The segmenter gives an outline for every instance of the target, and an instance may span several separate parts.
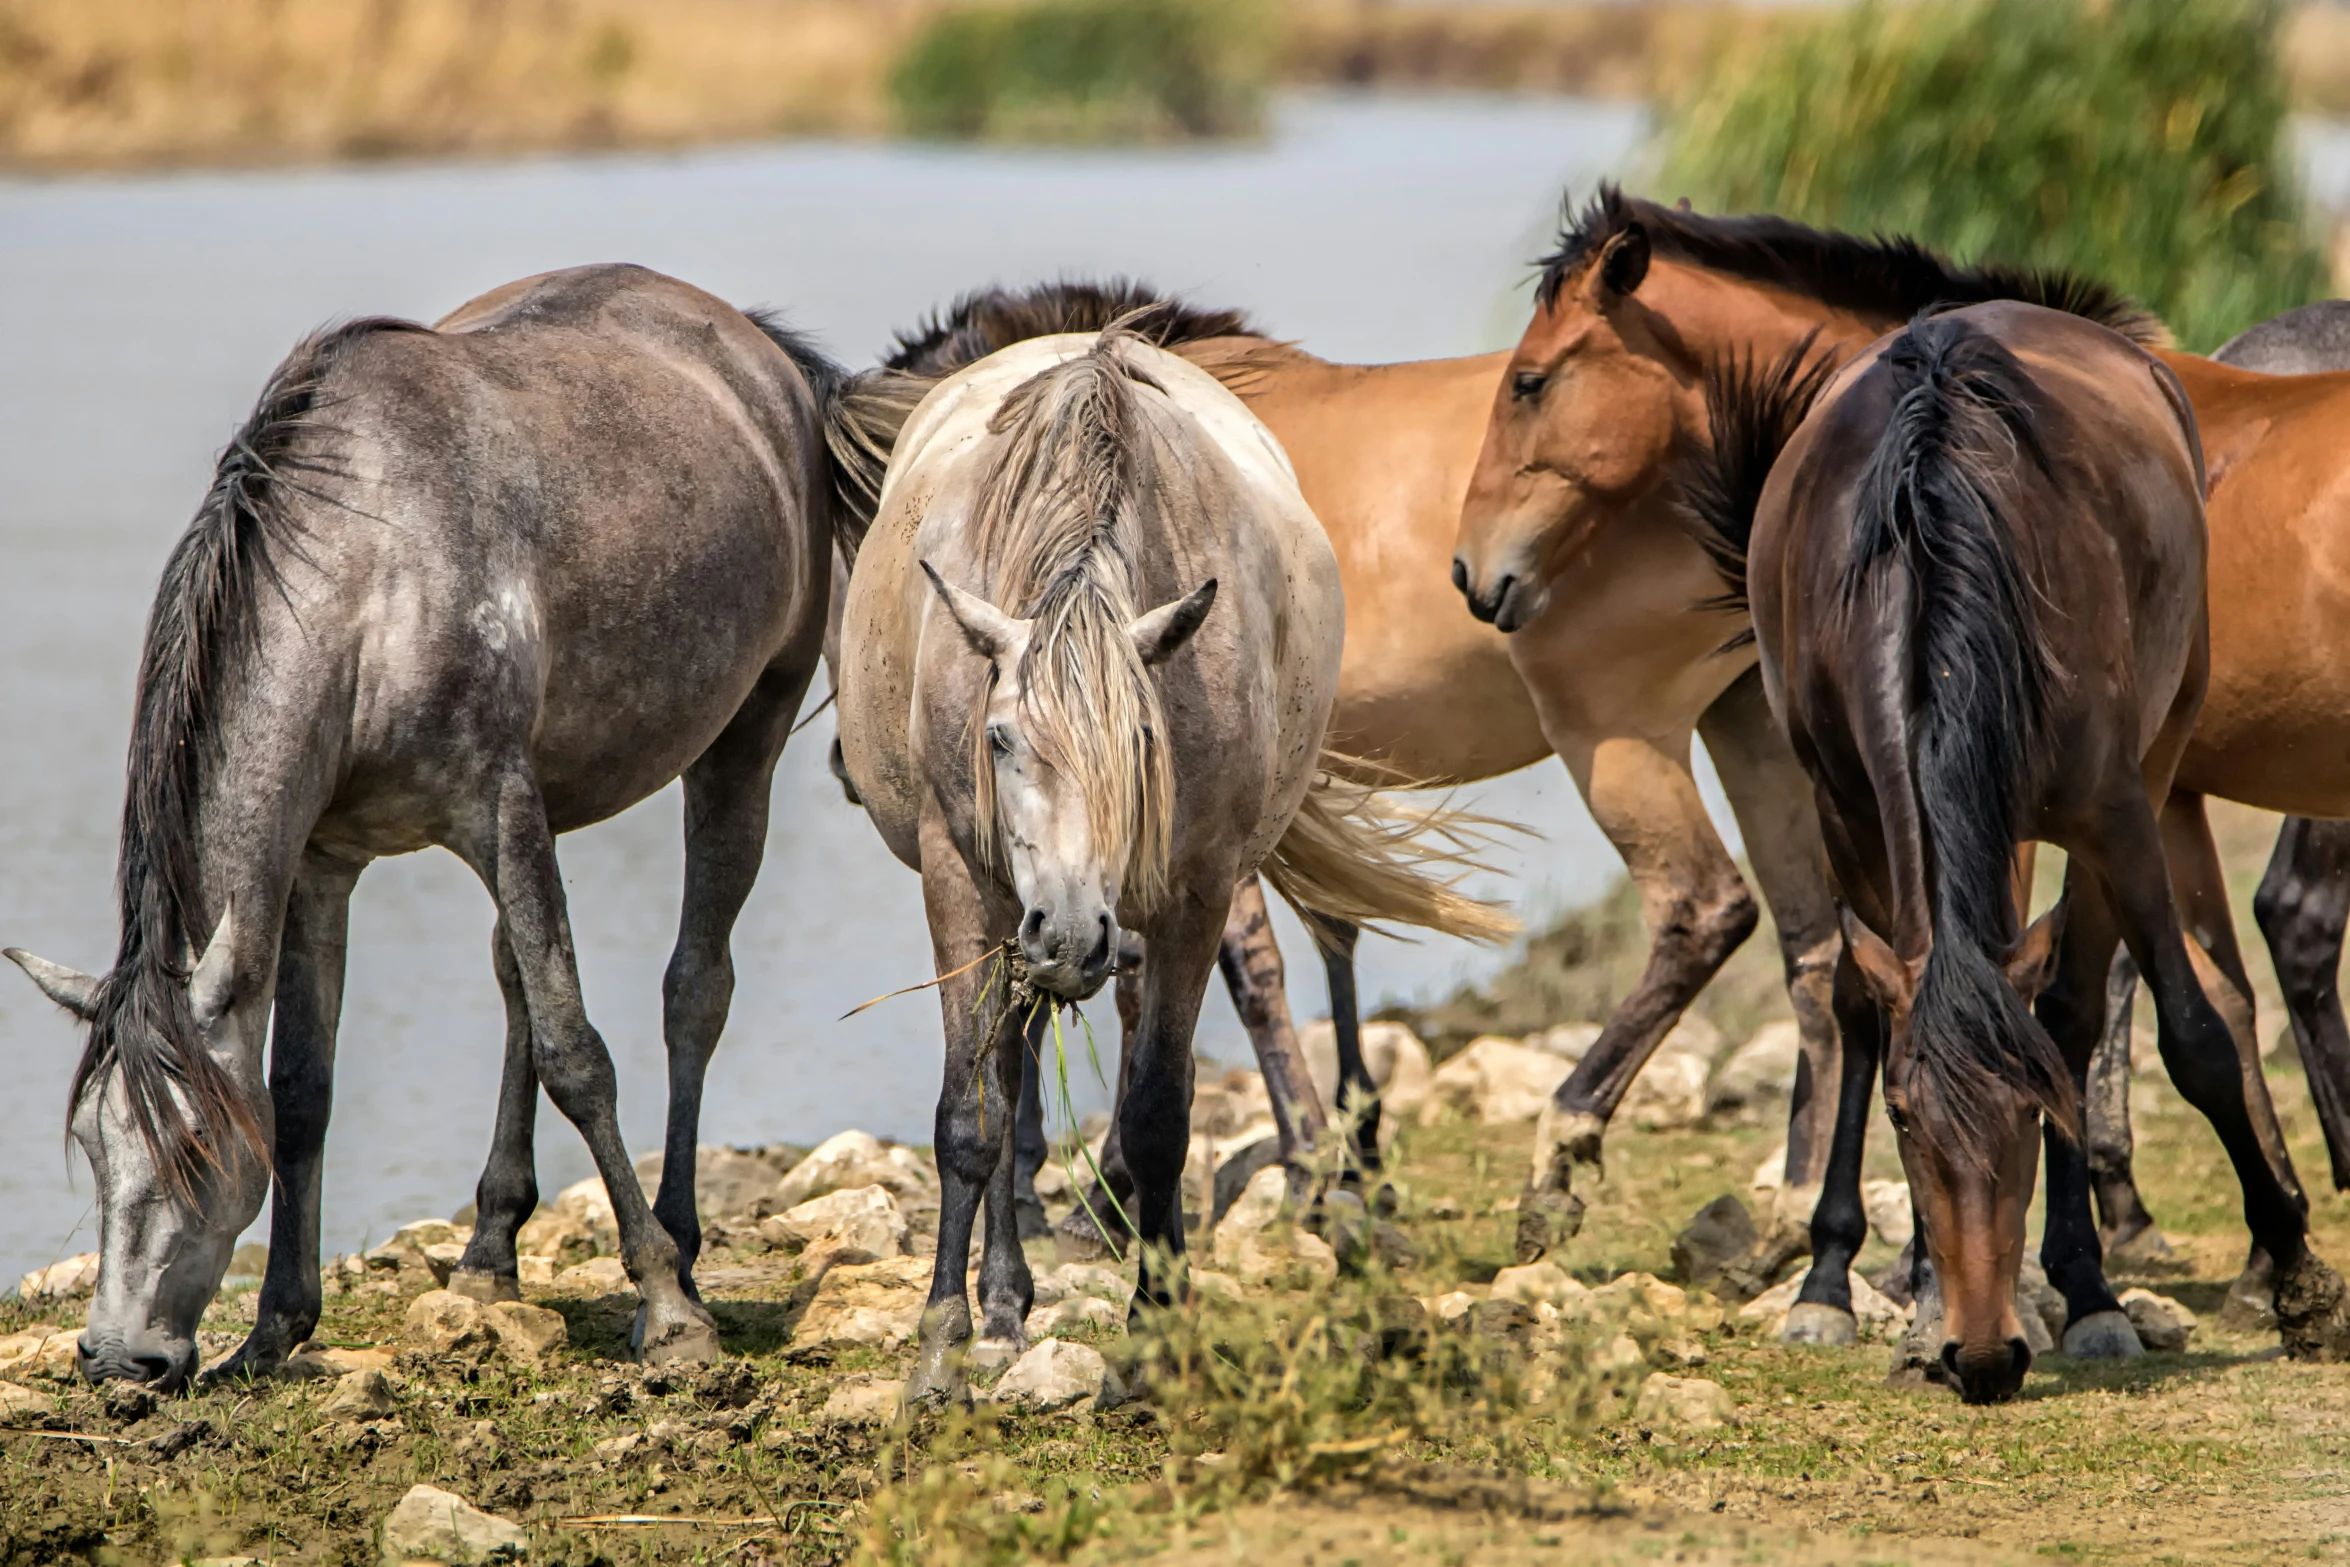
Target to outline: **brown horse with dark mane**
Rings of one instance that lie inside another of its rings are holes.
[[[2013,1396],[2031,1359],[2013,1303],[2044,1122],[2050,1140],[2078,1138],[2077,1059],[2067,1061],[2028,1005],[2056,970],[2059,925],[2071,965],[2093,964],[2100,984],[2118,934],[2152,984],[2171,1080],[2217,1127],[2244,1187],[2247,1223],[2294,1293],[2340,1296],[2342,1284],[2307,1247],[2303,1211],[2270,1164],[2249,1116],[2232,1034],[2190,963],[2166,876],[2157,813],[2193,729],[2209,673],[2202,462],[2192,414],[2176,376],[2146,350],[2103,326],[2031,305],[1997,302],[1924,318],[1865,352],[1832,379],[1773,465],[1768,434],[1787,420],[1760,399],[1759,439],[1737,430],[1736,401],[1717,397],[1716,458],[1766,469],[1745,535],[1736,498],[1751,487],[1733,476],[1702,487],[1727,552],[1742,548],[1765,689],[1818,793],[1825,837],[1848,913],[1837,1000],[1855,1073],[1885,1050],[1886,1095],[1943,1309],[1939,1370],[1973,1403]],[[2017,843],[2051,841],[2069,852],[2065,899],[2021,931],[2011,871]]]
[[[1545,267],[1534,318],[1511,358],[1462,520],[1457,566],[1472,608],[1512,628],[1511,655],[1539,704],[1590,684],[1568,596],[1636,540],[1657,551],[1674,539],[1695,552],[1674,475],[1686,456],[1709,449],[1707,387],[1719,366],[1769,362],[1809,338],[1822,353],[1850,354],[1928,307],[2014,298],[2062,310],[2145,339],[2186,387],[2209,455],[2212,678],[2203,713],[2162,813],[2164,841],[2188,931],[2242,997],[2251,994],[2201,801],[2204,791],[2310,816],[2350,814],[2350,769],[2323,740],[2350,710],[2350,650],[2332,630],[2350,616],[2350,577],[2333,558],[2350,545],[2337,433],[2350,416],[2350,376],[2261,377],[2167,350],[2159,323],[2113,291],[2068,276],[1955,265],[1907,240],[1859,240],[1767,216],[1711,217],[1626,196],[1610,186],[1574,218]],[[1547,1243],[1545,1217],[1563,1205],[1573,1164],[1597,1152],[1590,1105],[1624,1065],[1594,1053],[1565,1084],[1538,1130],[1530,1189],[1521,1209],[1521,1256]],[[1744,627],[1710,593],[1690,593],[1677,622],[1660,616],[1634,676],[1652,711],[1705,670],[1744,664]],[[2079,1202],[2079,1220],[2055,1228],[2043,1259],[2076,1324],[2111,1312],[2078,1148],[2065,1143],[2051,1177],[2051,1210]],[[1827,1193],[1812,1222],[1815,1284],[1851,1336],[1844,1266],[1866,1233],[1856,1190]],[[2238,1043],[2253,1121],[2282,1182],[2298,1193],[2247,1029]],[[2062,1025],[2096,1031],[2106,1011],[2100,992]],[[2122,1169],[2109,1190],[2144,1220]],[[1657,657],[1695,644],[1678,676]],[[2310,966],[2281,963],[2287,983],[2310,984]],[[1809,800],[1779,799],[1782,814],[1809,814]],[[2297,1016],[2317,1004],[2296,995]]]

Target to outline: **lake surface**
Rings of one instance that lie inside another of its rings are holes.
[[[1076,153],[808,143],[663,156],[0,184],[0,728],[0,940],[98,972],[114,951],[111,881],[130,699],[143,619],[159,569],[265,375],[300,334],[330,318],[378,311],[430,319],[497,283],[550,268],[602,260],[642,261],[745,304],[777,304],[850,363],[869,362],[893,330],[966,288],[1071,273],[1130,272],[1259,318],[1332,358],[1388,360],[1479,352],[1512,341],[1524,319],[1527,263],[1546,247],[1563,187],[1582,191],[1638,147],[1641,112],[1560,101],[1287,99],[1266,145],[1208,150]],[[767,866],[735,937],[740,988],[706,1103],[706,1141],[811,1141],[847,1126],[927,1142],[940,1065],[935,1002],[913,995],[840,1023],[850,1006],[929,973],[917,883],[841,797],[822,764],[830,719],[819,719],[784,757]],[[504,1023],[488,957],[488,897],[456,860],[437,851],[372,867],[356,894],[326,1193],[325,1245],[339,1251],[468,1201],[487,1145]],[[658,1146],[665,1089],[657,988],[675,930],[682,864],[675,788],[561,844],[587,1001],[617,1059],[630,1146]],[[22,980],[0,971],[0,1280],[95,1243],[88,1173],[62,1149],[61,1121],[78,1034]],[[1555,761],[1489,788],[1484,804],[1545,834],[1509,856],[1509,891],[1537,913],[1596,893],[1617,865]],[[1364,984],[1375,998],[1435,994],[1499,961],[1457,942],[1364,945]],[[548,1108],[541,1121],[541,1187],[550,1192],[590,1172],[580,1139]],[[1298,1015],[1325,1010],[1320,966],[1283,910]],[[1200,1032],[1203,1055],[1246,1060],[1246,1040],[1219,992]]]

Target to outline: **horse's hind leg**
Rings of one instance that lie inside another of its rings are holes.
[[[1287,1001],[1283,960],[1275,939],[1260,877],[1252,873],[1237,883],[1220,941],[1219,963],[1235,1007],[1251,1039],[1272,1108],[1284,1162],[1290,1166],[1293,1194],[1303,1197],[1307,1175],[1304,1157],[1324,1142],[1327,1120],[1296,1035]]]
[[[1141,1015],[1142,978],[1147,958],[1140,938],[1129,932],[1122,933],[1113,998],[1121,1027],[1116,1087],[1110,1122],[1096,1171],[1069,1170],[1082,1195],[1077,1205],[1055,1230],[1056,1249],[1064,1261],[1122,1260],[1132,1233],[1131,1217],[1132,1181],[1124,1160],[1116,1106],[1123,1102],[1131,1071],[1135,1038]]]
[[[490,822],[482,840],[468,845],[468,858],[479,868],[497,900],[531,1018],[533,1055],[539,1078],[556,1107],[582,1132],[615,1212],[624,1266],[643,1300],[636,1343],[647,1362],[712,1359],[720,1353],[716,1330],[707,1313],[681,1289],[678,1246],[655,1218],[634,1176],[618,1126],[616,1078],[609,1052],[585,1012],[553,838],[534,777],[519,764],[495,781]]]
[[[1887,1037],[1883,1013],[1866,993],[1849,951],[1840,951],[1831,999],[1841,1035],[1840,1074],[1828,1161],[1810,1228],[1811,1265],[1780,1335],[1785,1342],[1848,1344],[1858,1341],[1850,1285],[1851,1264],[1868,1235],[1867,1215],[1860,1196],[1860,1179],[1878,1064]]]
[[[508,1017],[505,1057],[489,1157],[476,1189],[476,1214],[473,1234],[448,1284],[452,1291],[486,1301],[520,1299],[516,1238],[538,1203],[534,1146],[539,1083],[533,1059],[530,1013],[503,917],[492,934],[493,965]]]
[[[1394,1189],[1384,1182],[1380,1138],[1383,1109],[1379,1089],[1363,1054],[1355,956],[1361,929],[1352,923],[1313,914],[1305,918],[1324,960],[1332,1016],[1336,1064],[1336,1101],[1342,1112],[1358,1110],[1352,1133],[1352,1156],[1341,1177],[1345,1185],[1372,1188],[1372,1204],[1383,1212],[1394,1211]]]
[[[2329,1152],[2332,1179],[2337,1190],[2350,1190],[2350,1027],[2346,1027],[2339,982],[2346,925],[2350,927],[2350,822],[2319,821],[2288,817],[2254,901],[2255,914],[2269,947]]]
[[[316,1329],[322,1309],[319,1233],[324,1143],[331,1109],[335,1047],[344,983],[349,899],[361,867],[311,852],[305,854],[290,890],[281,937],[269,1074],[275,1121],[275,1182],[269,1258],[257,1305],[256,1323],[243,1346],[212,1375],[262,1374],[275,1368]]]
[[[2122,799],[2104,814],[2094,867],[2113,899],[2124,935],[2157,1003],[2163,1061],[2175,1086],[2211,1123],[2229,1156],[2243,1191],[2245,1217],[2254,1240],[2275,1262],[2277,1316],[2287,1352],[2298,1358],[2334,1360],[2350,1354],[2350,1312],[2341,1278],[2308,1247],[2306,1220],[2298,1192],[2278,1167],[2253,1107],[2257,1076],[2249,1086],[2239,1040],[2207,993],[2189,958],[2172,887],[2164,872],[2163,839],[2140,797]]]
[[[678,1284],[690,1297],[700,1299],[691,1274],[703,1240],[696,1194],[699,1117],[707,1069],[729,1014],[735,979],[730,947],[731,933],[760,871],[768,828],[773,775],[813,669],[804,662],[795,670],[779,666],[763,676],[725,730],[684,773],[685,872],[679,934],[662,986],[669,1093],[663,1169],[653,1211],[678,1249]]]
[[[2167,1249],[2134,1182],[2134,1144],[2128,1101],[2132,1064],[2132,1018],[2138,981],[2137,969],[2126,950],[2115,950],[2107,981],[2104,1030],[2092,1055],[2084,1084],[2083,1121],[2088,1175],[2099,1218],[2100,1243],[2109,1256],[2127,1247],[2140,1252]]]

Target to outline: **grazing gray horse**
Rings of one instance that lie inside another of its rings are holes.
[[[531,1136],[539,1084],[585,1136],[614,1204],[625,1266],[642,1294],[637,1341],[646,1360],[707,1358],[718,1342],[689,1278],[699,1242],[693,1167],[701,1084],[732,997],[729,936],[764,852],[772,773],[820,653],[835,525],[848,526],[847,472],[827,455],[844,381],[820,355],[779,327],[642,268],[607,265],[524,279],[475,300],[433,327],[372,317],[313,335],[275,371],[163,573],[141,661],[120,854],[121,943],[113,970],[96,979],[11,949],[45,993],[89,1023],[71,1122],[99,1183],[101,1278],[80,1345],[83,1374],[177,1388],[195,1368],[194,1330],[275,1174],[271,1248],[255,1329],[223,1371],[267,1371],[313,1330],[320,1314],[319,1204],[350,894],[371,859],[442,845],[473,867],[499,907],[493,956],[508,1015],[505,1075],[475,1229],[451,1286],[488,1299],[516,1296],[515,1233],[537,1203]],[[687,849],[684,912],[664,991],[671,1098],[662,1190],[648,1208],[619,1137],[612,1061],[583,1007],[553,836],[612,816],[683,775]]]
[[[1365,800],[1324,771],[1323,738],[1337,685],[1344,615],[1335,559],[1278,445],[1242,403],[1199,368],[1117,329],[1034,339],[986,358],[931,388],[896,440],[877,520],[855,561],[845,614],[839,704],[842,754],[857,795],[895,855],[922,873],[948,1046],[935,1135],[943,1201],[933,1279],[910,1396],[953,1396],[972,1325],[965,1267],[982,1194],[988,1215],[980,1282],[984,1338],[1016,1350],[1033,1296],[1013,1204],[1013,1132],[1022,1061],[1048,1008],[1096,994],[1130,930],[1148,946],[1132,1060],[1117,1111],[1144,1252],[1135,1300],[1166,1305],[1183,1291],[1180,1176],[1189,1141],[1193,1030],[1239,879],[1260,866],[1297,903],[1346,920],[1385,918],[1493,937],[1507,923],[1437,884],[1398,833],[1364,818]]]

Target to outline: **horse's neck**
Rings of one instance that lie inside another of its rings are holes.
[[[1843,359],[1900,323],[1871,320],[1831,307],[1807,295],[1680,262],[1658,262],[1636,297],[1649,310],[1647,348],[1702,391],[1702,380],[1720,366],[1739,360],[1765,365],[1810,336],[1822,350]]]

